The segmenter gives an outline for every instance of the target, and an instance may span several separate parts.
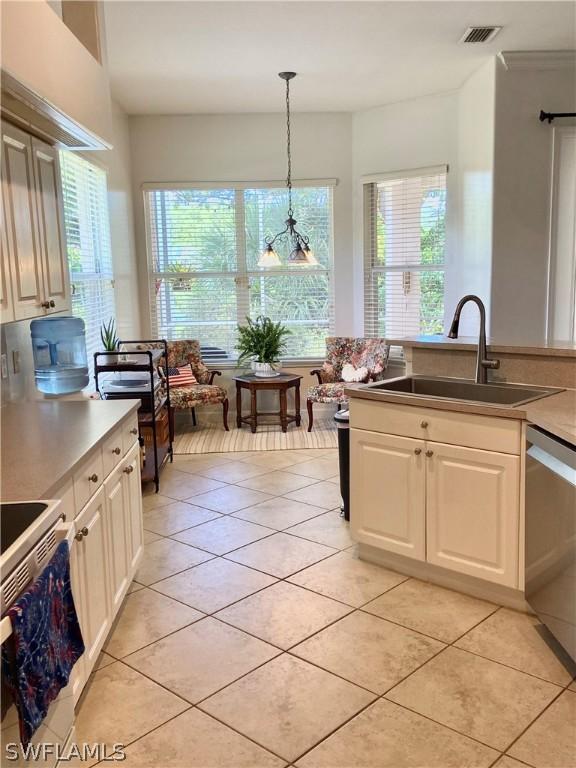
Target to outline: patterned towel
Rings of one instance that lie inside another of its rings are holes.
[[[69,550],[67,541],[61,541],[50,561],[37,579],[8,610],[12,625],[12,634],[2,646],[2,671],[19,714],[21,743],[27,745],[46,715],[50,704],[68,683],[72,667],[85,650],[71,589],[69,563]]]

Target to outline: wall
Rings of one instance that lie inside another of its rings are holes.
[[[457,220],[457,197],[458,193],[457,174],[458,157],[457,150],[457,93],[451,92],[411,100],[357,113],[353,117],[353,199],[354,221],[354,286],[355,334],[363,334],[363,203],[362,176],[383,172],[446,164],[450,166],[447,183],[447,260],[453,259],[454,249],[454,225]]]
[[[576,76],[574,66],[562,69],[538,69],[536,64],[530,69],[507,69],[499,60],[496,67],[493,250],[492,287],[492,337],[519,338],[527,342],[544,338],[546,330],[548,282],[550,189],[553,129],[538,120],[539,110],[568,112],[575,110]]]
[[[112,126],[114,146],[112,150],[85,154],[88,160],[94,158],[107,169],[108,198],[111,240],[115,277],[116,319],[120,338],[132,339],[140,337],[141,322],[137,275],[137,266],[134,230],[129,127],[128,117],[114,101],[112,107]]]
[[[130,118],[134,200],[143,332],[149,332],[149,307],[146,275],[147,271],[142,189],[142,182],[211,181],[281,181],[286,175],[285,118],[284,114],[236,114],[230,115],[155,116],[135,116]],[[353,315],[349,289],[353,279],[352,244],[352,219],[350,206],[351,184],[351,116],[347,114],[318,113],[314,114],[295,113],[292,120],[293,178],[336,178],[338,182],[334,192],[335,329],[339,335],[353,332]]]
[[[106,69],[93,57],[48,4],[42,0],[34,2],[2,2],[1,7],[1,35],[2,69],[30,88],[82,126],[106,142],[111,143],[110,99],[108,75]]]
[[[469,293],[478,295],[485,303],[489,317],[491,298],[492,225],[494,137],[495,62],[493,58],[468,78],[458,92],[457,101],[457,124],[458,172],[456,176],[458,202],[455,221],[454,248],[451,254],[451,269],[448,273],[446,287],[446,303],[449,317],[459,298]],[[475,306],[467,305],[461,314],[460,335],[476,335],[478,327],[478,312]]]

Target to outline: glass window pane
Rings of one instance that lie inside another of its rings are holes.
[[[290,329],[291,333],[287,340],[287,357],[323,357],[325,352],[325,339],[331,328],[331,293],[329,276],[325,274],[312,274],[297,275],[269,275],[250,278],[250,314],[252,318],[262,315],[268,316],[275,321],[281,321]]]
[[[274,236],[285,228],[286,224],[288,204],[288,193],[286,189],[247,189],[245,193],[246,249],[247,267],[250,271],[258,269],[258,260],[266,238]],[[331,238],[332,216],[331,188],[325,187],[311,187],[309,188],[295,188],[292,193],[294,217],[297,221],[296,228],[301,234],[309,238],[309,243],[319,264],[324,268],[329,268],[331,264]],[[284,266],[300,270],[306,267],[287,265],[287,258],[292,248],[290,242],[284,239],[276,241],[274,246]]]

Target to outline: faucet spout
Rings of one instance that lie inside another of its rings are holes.
[[[479,336],[477,350],[476,372],[475,379],[476,383],[483,384],[487,384],[487,369],[498,369],[501,361],[488,358],[486,346],[486,313],[485,306],[481,299],[475,295],[469,294],[461,298],[458,303],[455,310],[448,337],[454,339],[458,338],[459,326],[460,318],[463,307],[469,302],[475,303],[479,309],[480,321]]]

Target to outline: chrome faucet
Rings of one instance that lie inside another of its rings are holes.
[[[465,295],[457,304],[448,336],[453,339],[458,338],[458,331],[461,312],[465,304],[472,300],[478,307],[480,315],[480,322],[475,381],[479,384],[487,384],[487,369],[498,369],[500,365],[500,361],[496,359],[489,359],[487,355],[486,342],[486,313],[484,304],[478,296],[474,295]]]

